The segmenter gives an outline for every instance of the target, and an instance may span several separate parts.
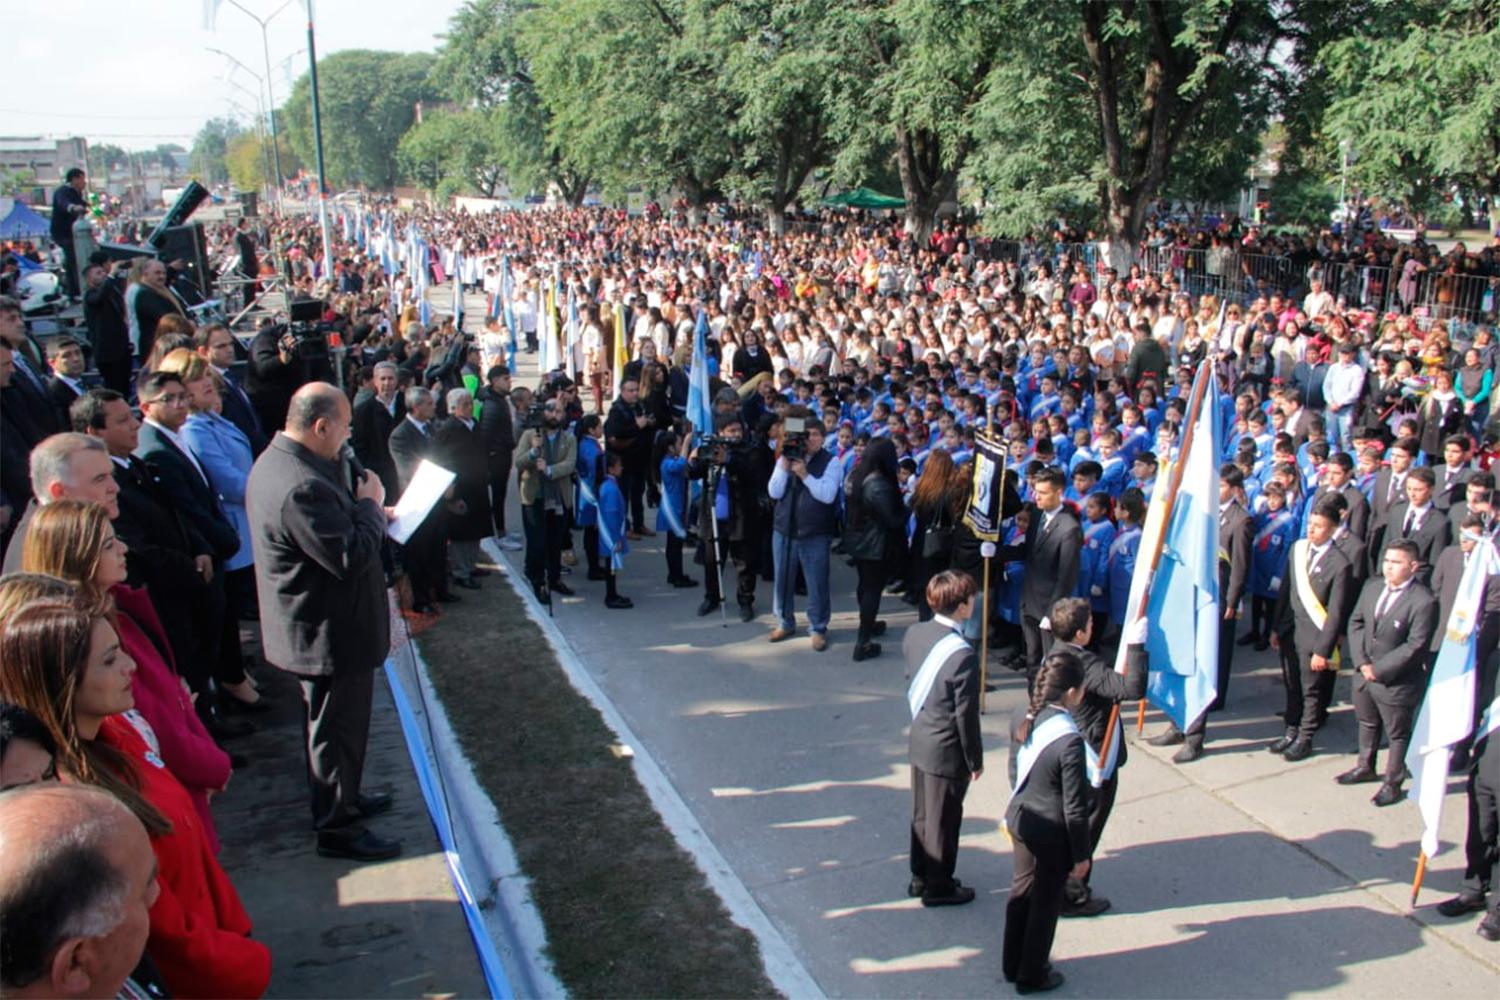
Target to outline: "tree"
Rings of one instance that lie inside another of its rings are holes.
[[[1496,53],[1500,51],[1500,0],[1424,0],[1389,7],[1357,26],[1356,33],[1329,46],[1323,58],[1334,95],[1326,110],[1324,124],[1330,135],[1350,141],[1358,155],[1350,171],[1356,182],[1374,191],[1402,198],[1413,211],[1431,208],[1438,193],[1451,185],[1484,192],[1490,201],[1491,226],[1500,226],[1500,77],[1495,73]]]
[[[243,131],[238,122],[228,118],[213,118],[204,124],[195,138],[191,153],[191,168],[206,184],[221,184],[227,182],[229,176],[225,160],[229,142]]]
[[[231,181],[239,190],[252,191],[260,190],[271,184],[271,178],[275,168],[271,158],[270,135],[265,133],[243,132],[230,141],[226,154],[226,163]],[[279,148],[283,170],[293,174],[301,168],[301,162],[290,147],[287,136],[283,133],[280,137]]]
[[[455,193],[471,192],[493,198],[504,183],[504,177],[496,154],[498,126],[493,111],[467,110],[454,112],[436,112],[426,115],[402,137],[397,153],[403,175],[436,192],[440,201]]]
[[[320,60],[318,68],[325,165],[329,183],[337,187],[361,185],[379,189],[392,189],[398,178],[397,149],[400,139],[414,122],[416,103],[440,99],[440,91],[431,78],[434,56],[424,53],[407,54],[366,50],[343,50]],[[304,73],[294,84],[278,123],[303,162],[315,162],[309,77]]]
[[[106,143],[88,145],[87,168],[90,175],[99,178],[101,182],[106,179],[111,168],[125,165],[129,160],[130,154],[120,146]]]

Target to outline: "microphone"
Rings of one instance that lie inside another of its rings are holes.
[[[341,447],[340,456],[341,461],[348,467],[351,477],[351,484],[356,485],[362,481],[366,471],[350,444],[346,441]]]

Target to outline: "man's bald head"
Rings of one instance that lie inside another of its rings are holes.
[[[333,385],[323,382],[313,382],[300,387],[290,401],[284,434],[325,459],[334,460],[348,437],[351,414],[350,404],[343,392]]]
[[[124,805],[107,793],[87,786],[50,783],[28,786],[0,793],[0,988],[8,996],[114,997],[142,954],[149,931],[149,908],[156,898],[156,861],[144,826]]]

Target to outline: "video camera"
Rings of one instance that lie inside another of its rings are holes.
[[[520,425],[521,429],[535,429],[543,426],[544,412],[547,399],[538,395],[533,397],[533,399],[527,409],[521,417]]]
[[[808,436],[806,418],[788,416],[784,418],[781,448],[782,456],[792,461],[801,461],[806,459]]]
[[[290,304],[288,324],[278,340],[278,347],[282,352],[304,360],[327,360],[330,355],[327,333],[334,329],[333,325],[322,321],[324,302],[315,299],[294,301]]]

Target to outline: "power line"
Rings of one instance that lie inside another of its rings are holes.
[[[22,116],[54,119],[61,118],[86,118],[106,120],[175,121],[201,118],[199,114],[155,115],[126,115],[106,113],[70,112],[66,113],[46,112],[12,108],[0,108],[0,113]]]

